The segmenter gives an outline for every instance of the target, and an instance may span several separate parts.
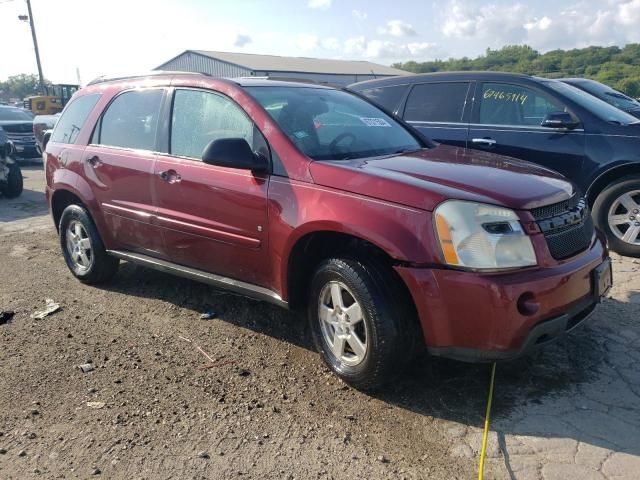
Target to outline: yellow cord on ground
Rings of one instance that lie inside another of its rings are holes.
[[[495,376],[496,365],[495,361],[492,365],[488,398],[487,403],[484,425],[484,431],[480,459],[478,474],[478,480],[483,480],[484,463],[490,423],[490,415],[493,396]]]

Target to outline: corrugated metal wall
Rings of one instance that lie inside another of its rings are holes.
[[[366,75],[346,75],[314,73],[286,72],[277,71],[275,72],[259,71],[253,72],[249,69],[224,62],[205,56],[190,52],[186,52],[158,67],[157,70],[183,71],[205,73],[215,77],[224,77],[229,78],[251,76],[255,76],[282,77],[294,79],[298,78],[310,80],[325,84],[344,86],[357,82],[377,78],[382,78],[382,76]]]
[[[190,52],[186,52],[164,64],[157,68],[157,70],[183,71],[205,73],[215,77],[225,77],[229,78],[247,76],[251,76],[251,70],[223,62],[207,57]]]

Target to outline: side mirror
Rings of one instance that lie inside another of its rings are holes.
[[[263,172],[267,170],[268,166],[268,161],[263,155],[255,154],[246,140],[242,138],[225,138],[211,141],[205,148],[202,154],[202,161],[207,164],[221,166],[231,168],[246,169],[255,172]]]
[[[44,132],[42,142],[42,151],[44,152],[51,137],[52,131],[53,130],[48,130]]]
[[[579,125],[569,113],[565,112],[550,112],[545,116],[540,125],[544,127],[550,128],[563,129],[573,129]]]

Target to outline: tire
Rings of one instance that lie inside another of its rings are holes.
[[[640,257],[640,176],[627,176],[607,186],[599,195],[593,205],[593,216],[595,224],[606,234],[611,250],[623,255],[634,257]],[[614,222],[620,222],[617,226]],[[620,200],[625,198],[624,203]]]
[[[308,306],[308,316],[315,345],[323,360],[336,375],[353,387],[363,390],[370,390],[380,388],[413,357],[414,345],[417,339],[415,315],[410,298],[398,288],[398,280],[382,265],[353,258],[333,258],[325,261],[318,267],[311,282]],[[333,288],[340,288],[339,310],[346,315],[331,316],[328,312],[336,313]],[[352,301],[358,302],[362,320],[356,322],[358,309],[353,309]],[[333,326],[321,319],[321,310],[323,318],[331,318]],[[343,355],[338,355],[335,351],[342,351]],[[338,338],[337,331],[343,332]],[[353,318],[347,318],[351,313]],[[359,347],[353,347],[359,342]]]
[[[22,193],[23,189],[23,179],[22,175],[21,170],[18,164],[14,163],[8,163],[7,166],[9,170],[7,178],[6,183],[0,185],[0,190],[3,196],[7,198],[16,198]]]
[[[116,274],[119,264],[119,260],[108,255],[105,250],[104,245],[99,235],[94,223],[89,214],[84,208],[78,205],[69,205],[62,213],[59,225],[59,233],[60,243],[66,263],[72,274],[82,282],[88,284],[96,284],[108,281]]]

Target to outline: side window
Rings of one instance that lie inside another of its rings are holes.
[[[164,90],[158,89],[142,90],[128,91],[118,96],[109,106],[100,120],[99,133],[97,141],[101,145],[135,149],[156,150],[156,135],[162,99]]]
[[[359,93],[391,112],[393,112],[398,106],[402,98],[408,87],[408,85],[401,85],[397,86],[392,86],[367,89]]]
[[[545,116],[552,112],[565,111],[565,107],[553,99],[527,87],[510,84],[490,83],[484,83],[480,95],[479,124],[527,126],[539,126]]]
[[[431,83],[415,85],[411,91],[406,103],[404,118],[407,121],[442,122],[452,123],[461,122],[469,86],[469,82],[444,82],[440,83]]]
[[[74,143],[78,135],[88,116],[95,106],[101,94],[93,94],[78,97],[67,106],[57,123],[51,137],[50,142],[70,144]]]
[[[214,140],[225,138],[245,138],[250,145],[254,145],[254,125],[241,108],[229,99],[221,95],[210,92],[194,90],[177,90],[174,97],[171,128],[170,154],[174,155],[200,159],[203,151],[207,144]]]

